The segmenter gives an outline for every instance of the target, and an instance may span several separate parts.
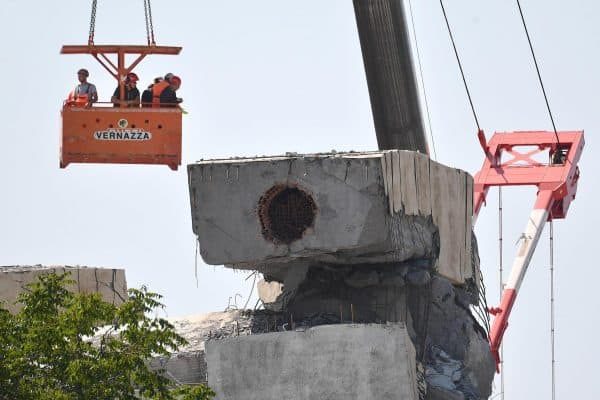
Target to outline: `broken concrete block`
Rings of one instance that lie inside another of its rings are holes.
[[[217,400],[279,400],[283,398],[293,400],[401,399],[418,400],[415,351],[404,324],[374,325],[320,325],[301,332],[286,332],[234,337],[219,341],[209,341],[206,345],[206,358],[208,370],[208,384],[217,394]]]
[[[121,269],[98,268],[81,266],[47,266],[38,265],[34,266],[0,266],[0,302],[4,302],[3,307],[12,312],[17,312],[21,306],[15,303],[27,284],[32,283],[41,275],[52,272],[59,274],[67,272],[71,273],[70,278],[74,283],[68,286],[69,290],[76,293],[99,293],[104,301],[118,305],[127,299],[127,287],[125,275],[125,271]]]
[[[302,259],[333,264],[357,264],[399,262],[411,259],[431,259],[440,274],[460,285],[473,277],[471,254],[471,223],[472,179],[466,172],[438,164],[424,155],[408,151],[385,151],[379,152],[319,154],[204,161],[188,165],[188,171],[193,227],[198,238],[203,259],[210,265],[223,264],[242,269],[263,269]]]
[[[283,284],[275,281],[269,282],[264,280],[260,280],[257,284],[258,296],[263,303],[268,303],[268,304],[276,302],[278,298],[283,292]]]
[[[151,369],[163,371],[166,376],[174,382],[178,384],[187,384],[194,385],[206,383],[207,381],[206,375],[207,369],[204,351],[198,351],[196,352],[182,352],[174,354],[169,357],[157,357],[150,360],[149,365]]]

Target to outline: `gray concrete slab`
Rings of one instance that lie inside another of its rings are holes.
[[[235,337],[219,341],[209,341],[206,345],[206,355],[209,385],[217,394],[217,400],[279,400],[283,398],[291,400],[346,400],[350,399],[405,400],[418,400],[415,353],[404,324],[385,325],[327,325],[311,328],[303,332],[287,332]]]
[[[127,299],[127,286],[124,269],[110,268],[100,268],[81,266],[48,266],[37,265],[33,266],[0,266],[0,302],[4,302],[3,306],[11,312],[17,312],[21,306],[15,303],[20,293],[22,293],[26,285],[35,282],[40,275],[52,272],[60,273],[71,272],[70,279],[75,282],[67,288],[76,293],[99,293],[104,300],[112,304],[118,305]]]
[[[410,259],[428,258],[434,260],[439,273],[456,283],[463,283],[472,276],[471,241],[472,178],[466,172],[438,164],[419,152],[395,151],[379,152],[316,154],[203,161],[188,166],[193,231],[198,235],[202,258],[210,265],[227,265],[244,269],[259,269],[267,265],[288,263],[292,260],[307,259],[335,264],[401,262]],[[277,218],[283,218],[282,226],[290,226],[289,219],[302,213],[289,211],[293,206],[290,199],[272,218],[268,216],[277,196],[285,190],[295,190],[307,198],[313,211],[313,217],[293,240],[277,240],[267,228]]]

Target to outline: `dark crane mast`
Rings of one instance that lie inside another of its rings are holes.
[[[353,0],[358,30],[369,91],[374,122],[378,144],[380,150],[398,149],[418,151],[422,153],[429,154],[419,101],[418,89],[416,81],[408,27],[402,2],[398,0]]]

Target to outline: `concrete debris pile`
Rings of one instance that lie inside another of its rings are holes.
[[[282,393],[294,393],[296,381],[276,372],[288,367],[308,387],[294,398],[367,398],[380,399],[397,389],[393,382],[382,380],[376,387],[348,383],[338,366],[364,363],[353,370],[357,378],[370,379],[367,371],[387,369],[384,356],[372,357],[359,352],[372,346],[371,338],[393,335],[400,343],[404,334],[410,338],[411,351],[399,350],[391,355],[412,383],[406,385],[406,399],[488,398],[495,369],[484,328],[476,321],[470,309],[484,306],[480,302],[480,275],[476,244],[471,229],[472,201],[472,179],[467,173],[435,163],[422,154],[406,151],[385,151],[379,152],[319,154],[204,161],[188,166],[193,228],[198,237],[203,259],[210,264],[257,271],[265,277],[257,287],[267,313],[238,312],[227,328],[209,329],[206,359],[209,384],[222,390],[219,399],[251,398],[247,393],[263,393],[262,399],[281,398],[264,392],[265,379],[246,379],[239,371],[251,372],[251,353],[243,349],[244,344],[262,361],[261,370]],[[325,335],[321,343],[315,327],[325,326],[340,339],[337,349]],[[369,333],[362,336],[347,328],[364,325]],[[313,347],[322,349],[325,359],[314,354]],[[388,345],[378,341],[382,347],[371,349],[377,354]],[[311,339],[296,338],[299,329]],[[239,356],[232,358],[233,347]],[[244,388],[244,395],[235,392]]]
[[[40,275],[52,272],[59,274],[70,272],[69,279],[75,282],[68,286],[69,290],[76,293],[99,293],[104,300],[112,304],[119,305],[127,299],[127,286],[124,269],[106,268],[100,268],[81,266],[51,266],[35,265],[33,266],[0,266],[0,300],[5,308],[11,312],[16,312],[20,309],[20,305],[16,304],[19,294],[23,292],[26,285],[35,282]]]

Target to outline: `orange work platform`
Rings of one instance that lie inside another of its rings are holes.
[[[100,107],[84,108],[70,106],[66,103],[62,110],[62,126],[60,167],[64,168],[71,163],[114,163],[137,164],[158,164],[167,165],[175,171],[181,163],[182,110],[178,107],[162,108],[116,108]]]
[[[65,100],[62,109],[62,124],[60,158],[60,167],[64,168],[73,163],[97,163],[154,164],[166,165],[175,171],[181,165],[182,121],[182,110],[178,105],[172,104],[148,107],[113,107],[111,103],[94,103],[91,107]],[[128,46],[124,45],[95,45],[91,42],[87,45],[62,47],[61,54],[90,54],[118,81],[121,97],[123,99],[125,78],[146,56],[154,54],[178,55],[182,47],[158,46],[153,44]],[[125,66],[125,58],[127,54],[137,56],[130,66]],[[116,61],[110,59],[108,55],[116,55]]]

